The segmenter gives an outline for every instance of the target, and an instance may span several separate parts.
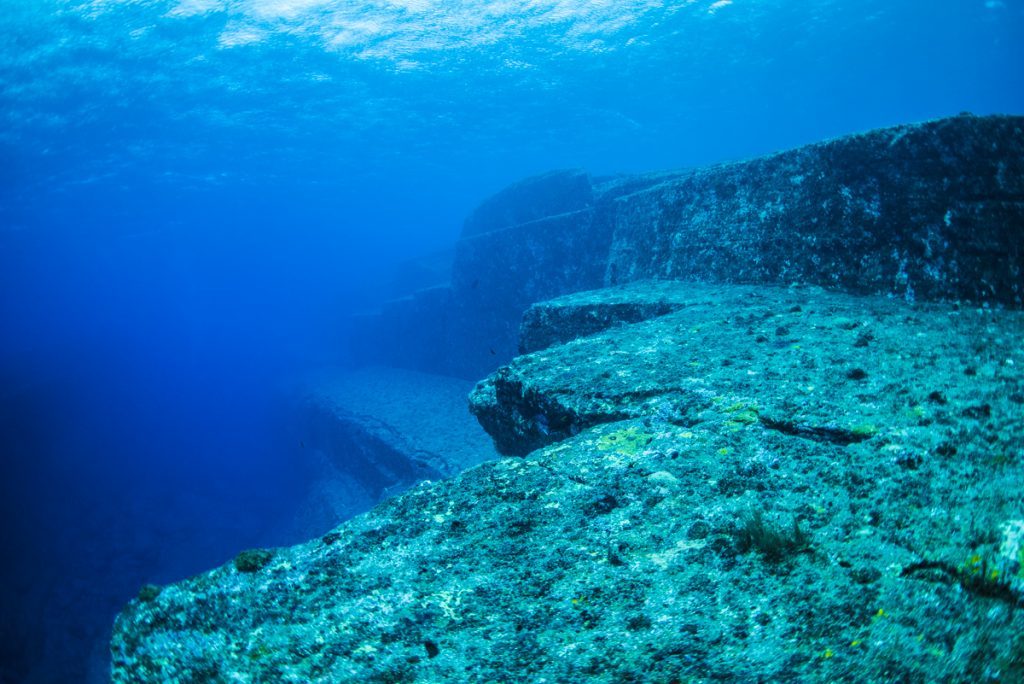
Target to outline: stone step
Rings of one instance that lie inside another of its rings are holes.
[[[689,283],[665,280],[661,281],[641,281],[609,288],[579,292],[533,304],[524,315],[520,329],[519,354],[526,354],[602,331],[614,326],[639,322],[667,314],[705,301],[708,297],[714,297],[725,288],[699,287]]]
[[[502,453],[520,455],[571,436],[593,425],[646,415],[658,415],[684,425],[717,418],[729,424],[753,423],[809,438],[849,444],[882,434],[912,452],[937,450],[967,424],[984,425],[990,413],[1006,418],[1021,415],[1024,389],[1020,340],[1024,334],[1024,312],[937,304],[911,304],[885,297],[859,297],[808,287],[781,288],[745,286],[652,283],[646,295],[644,285],[565,298],[537,308],[551,324],[547,339],[570,339],[592,328],[586,314],[607,307],[627,311],[627,318],[671,305],[679,309],[650,320],[618,327],[518,357],[478,385],[471,396],[471,407]]]

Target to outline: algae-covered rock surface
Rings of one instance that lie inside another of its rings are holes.
[[[444,481],[424,483],[304,545],[275,550],[260,568],[242,573],[234,563],[158,591],[149,589],[119,615],[112,644],[114,682],[389,682],[1020,681],[1024,676],[1024,618],[1021,565],[1024,560],[1024,391],[1021,313],[830,294],[817,289],[718,287],[678,284],[670,299],[684,306],[656,318],[619,325],[521,357],[477,388],[473,404],[501,446],[526,456],[489,461]],[[580,294],[591,302],[630,299],[628,291]]]

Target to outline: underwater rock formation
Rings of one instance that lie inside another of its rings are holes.
[[[515,356],[519,321],[529,304],[564,294],[645,279],[662,278],[755,284],[811,283],[859,294],[891,294],[910,300],[956,300],[1021,307],[1024,303],[1024,117],[967,115],[848,136],[760,158],[701,169],[601,179],[579,171],[555,172],[520,182],[485,202],[468,220],[456,249],[450,285],[416,292],[361,320],[353,344],[358,359],[475,379],[488,373]]]
[[[264,568],[243,574],[232,564],[133,600],[117,620],[113,642],[114,681],[666,681],[711,678],[730,681],[1007,681],[1024,673],[1023,513],[1018,489],[1024,475],[1024,399],[1023,312],[833,294],[814,288],[696,285],[654,283],[559,300],[567,309],[667,299],[683,306],[651,320],[623,324],[521,357],[479,387],[476,395],[493,393],[494,434],[511,452],[548,442],[525,457],[486,462],[442,482],[420,485],[306,544],[276,551]],[[544,406],[547,427],[514,418]],[[574,335],[572,316],[552,317],[570,327],[550,337]],[[576,423],[560,427],[557,410]]]
[[[639,322],[660,316],[686,307],[696,292],[693,287],[681,287],[677,281],[645,281],[634,287],[624,286],[573,294],[533,304],[525,311],[520,329],[519,354],[525,354],[605,330],[616,325]]]
[[[635,178],[595,179],[580,171],[555,172],[522,181],[485,202],[468,220],[457,246],[449,285],[421,289],[383,304],[379,311],[355,319],[350,350],[355,359],[369,363],[400,366],[476,380],[516,354],[518,327],[524,310],[533,302],[603,285],[612,236],[611,203],[620,196],[650,186],[665,176],[657,174]]]
[[[447,478],[473,465],[497,456],[487,436],[467,413],[465,397],[472,384],[460,379],[390,368],[370,367],[357,370],[326,369],[307,376],[296,389],[296,412],[300,419],[299,435],[311,468],[316,468],[315,487],[301,512],[296,527],[317,534],[356,514],[364,512],[381,499],[401,492],[421,481]]]
[[[404,334],[410,359],[467,373],[506,362],[472,390],[470,408],[507,458],[471,465],[493,454],[491,445],[462,440],[469,428],[438,435],[428,410],[463,411],[467,383],[388,379],[388,370],[363,382],[322,380],[309,394],[320,450],[331,444],[363,465],[365,485],[377,493],[432,478],[305,544],[258,554],[173,585],[147,588],[118,616],[111,646],[114,682],[215,681],[391,682],[436,681],[1016,681],[1024,679],[1024,420],[1024,318],[1020,298],[1023,118],[960,117],[844,138],[757,160],[683,173],[597,181],[575,171],[541,178],[505,192],[477,212],[457,250],[452,284],[415,296],[374,325]],[[426,337],[415,337],[415,319],[432,322]]]

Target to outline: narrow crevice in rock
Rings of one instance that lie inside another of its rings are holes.
[[[774,430],[786,435],[795,436],[822,442],[845,446],[870,439],[875,433],[869,429],[859,430],[852,430],[831,426],[810,425],[784,420],[776,420],[766,416],[759,416],[760,423],[767,429]]]

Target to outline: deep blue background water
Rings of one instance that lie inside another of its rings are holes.
[[[220,563],[248,545],[293,542],[280,531],[306,485],[278,392],[283,377],[304,368],[341,360],[346,314],[378,299],[396,262],[452,244],[465,214],[486,195],[528,174],[578,166],[599,174],[680,167],[745,157],[868,128],[959,113],[1024,113],[1024,4],[1019,0],[839,0],[627,1],[539,0],[527,9],[495,3],[421,0],[0,0],[0,421],[3,576],[0,588],[0,681],[77,681],[102,672],[105,634],[116,610],[144,582],[166,582]]]

